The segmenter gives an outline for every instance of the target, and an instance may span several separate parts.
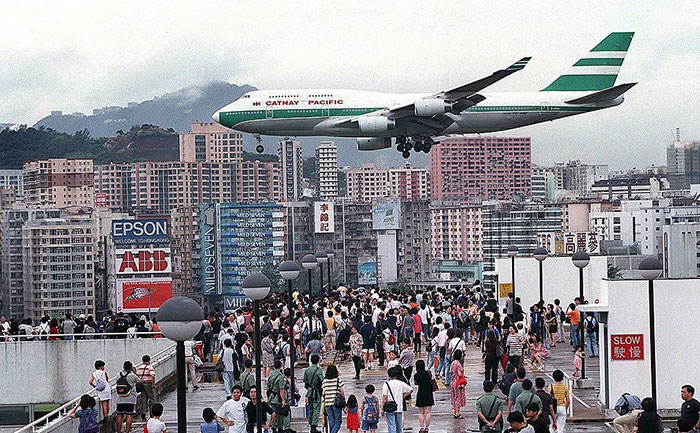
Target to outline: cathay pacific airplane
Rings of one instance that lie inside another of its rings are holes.
[[[214,113],[212,118],[222,125],[242,132],[253,133],[260,142],[260,135],[357,137],[358,150],[375,150],[389,148],[395,143],[405,158],[409,158],[411,149],[428,153],[432,145],[443,137],[458,134],[482,133],[506,130],[616,106],[623,102],[623,94],[637,83],[614,84],[634,34],[630,32],[618,32],[610,34],[566,72],[540,91],[512,93],[491,93],[483,90],[498,81],[524,68],[531,57],[526,57],[492,75],[452,89],[432,94],[397,94],[352,90],[264,90],[252,91]],[[262,146],[258,145],[258,151],[263,152]]]

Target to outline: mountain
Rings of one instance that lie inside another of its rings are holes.
[[[113,106],[93,110],[93,115],[85,115],[81,113],[67,114],[56,112],[38,121],[34,127],[44,126],[59,132],[71,133],[86,130],[94,137],[111,137],[117,135],[119,131],[127,131],[134,125],[152,124],[179,132],[189,131],[191,121],[211,121],[211,114],[223,106],[237,99],[245,93],[256,88],[248,85],[239,86],[221,81],[216,81],[203,86],[192,86],[139,103],[129,103],[127,107]]]
[[[146,125],[134,126],[126,133],[119,134],[115,137],[109,139],[105,142],[106,154],[104,160],[98,162],[125,162],[148,161],[177,161],[179,158],[179,141],[178,134],[172,129],[166,130],[153,125],[144,124]]]

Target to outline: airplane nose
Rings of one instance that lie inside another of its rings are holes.
[[[212,114],[212,119],[218,123],[219,123],[220,117],[220,110],[219,110]]]

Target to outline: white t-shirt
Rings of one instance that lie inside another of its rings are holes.
[[[221,406],[217,412],[217,416],[227,419],[234,422],[234,425],[229,427],[229,433],[241,433],[246,431],[246,412],[245,407],[250,401],[247,397],[242,397],[237,401],[232,399],[228,400]]]
[[[234,363],[233,358],[234,350],[231,348],[224,348],[222,352],[223,356],[224,370],[227,371],[233,372],[234,370]]]
[[[165,423],[158,419],[152,418],[150,418],[147,423],[147,433],[161,433],[165,430],[167,429]]]
[[[389,381],[384,383],[382,390],[382,395],[387,397],[387,401],[393,401],[397,402],[397,413],[401,413],[403,410],[403,394],[407,393],[407,392],[412,390],[412,387],[408,385],[404,382],[396,379],[393,379]],[[392,389],[390,393],[389,387]]]

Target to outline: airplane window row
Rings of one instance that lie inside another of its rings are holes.
[[[300,96],[296,95],[280,95],[276,96],[270,96],[267,98],[297,98]]]
[[[334,95],[326,94],[323,94],[319,95],[309,95],[309,97],[331,97]]]

